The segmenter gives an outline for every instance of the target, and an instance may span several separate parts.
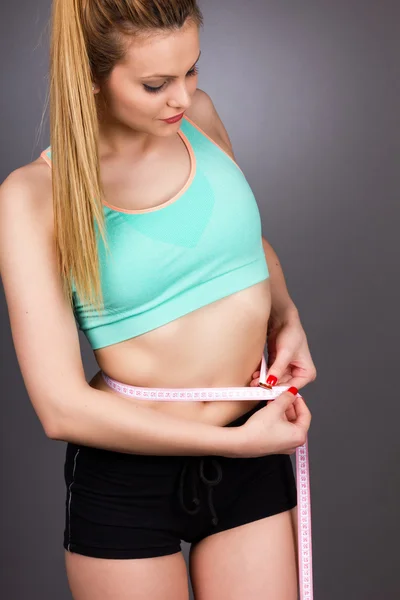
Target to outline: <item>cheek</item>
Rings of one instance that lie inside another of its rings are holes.
[[[142,93],[139,88],[135,87],[135,89],[125,89],[114,96],[113,110],[115,115],[121,120],[127,123],[137,122],[157,116],[162,105],[162,102],[155,96],[154,98],[143,90]]]
[[[123,94],[120,94],[121,102],[121,106],[123,106],[125,111],[128,111],[130,115],[136,117],[137,119],[144,118],[148,118],[157,115],[159,111],[164,105],[165,101],[162,94],[153,94],[149,93],[140,85],[131,86],[125,88]]]
[[[136,92],[135,103],[136,109],[141,116],[148,118],[157,117],[160,112],[163,108],[165,104],[165,99],[162,94],[153,94],[146,92],[143,88],[143,91]]]
[[[198,76],[197,76],[190,78],[188,85],[188,89],[190,94],[192,95],[195,93],[198,86]]]
[[[152,116],[159,110],[160,102],[156,95],[148,94],[141,85],[134,83],[115,69],[109,81],[108,91],[110,100],[109,105],[115,117],[127,123],[140,121],[144,118],[147,119]]]

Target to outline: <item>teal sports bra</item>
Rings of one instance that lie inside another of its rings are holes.
[[[74,316],[79,329],[83,331],[94,350],[143,334],[213,302],[267,279],[269,274],[262,243],[261,221],[256,199],[242,171],[233,159],[188,117],[184,116],[178,133],[185,144],[191,160],[190,176],[181,191],[166,203],[150,209],[130,210],[114,207],[104,201],[105,227],[111,254],[107,254],[101,235],[97,235],[100,264],[100,272],[105,308],[99,315],[90,304],[82,304],[73,285]],[[51,146],[40,154],[51,167]]]

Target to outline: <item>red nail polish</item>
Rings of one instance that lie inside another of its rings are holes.
[[[298,389],[295,387],[293,386],[287,389],[289,390],[286,390],[296,396],[298,393]]]
[[[274,375],[269,375],[266,382],[267,384],[272,386],[276,385],[277,381],[277,377],[273,376]]]

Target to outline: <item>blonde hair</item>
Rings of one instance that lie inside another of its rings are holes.
[[[203,18],[195,0],[53,0],[51,20],[49,103],[50,107],[50,141],[52,153],[52,182],[55,242],[58,268],[62,281],[64,294],[72,306],[73,286],[83,301],[89,301],[98,312],[103,306],[97,240],[97,228],[107,248],[102,200],[103,192],[101,184],[98,145],[98,114],[92,87],[94,82],[101,83],[107,80],[117,62],[123,59],[131,38],[181,28],[189,18],[199,26],[203,26]]]

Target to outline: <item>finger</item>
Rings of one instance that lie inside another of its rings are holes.
[[[297,416],[296,413],[296,412],[293,406],[291,406],[286,412],[287,419],[292,422],[292,421],[296,421]]]
[[[254,379],[250,382],[250,386],[253,387],[258,387],[258,385],[260,380],[259,376],[258,378]]]
[[[276,408],[274,408],[281,416],[286,415],[287,411],[291,409],[296,399],[294,395],[286,391],[283,392],[273,400],[270,402],[273,402]]]
[[[300,427],[308,430],[311,422],[311,413],[302,397],[296,397],[293,406],[295,410],[297,419],[296,420],[296,425],[299,425]]]
[[[276,385],[282,385],[290,387],[295,387],[299,390],[309,383],[304,377],[291,377],[286,376],[279,379]]]

